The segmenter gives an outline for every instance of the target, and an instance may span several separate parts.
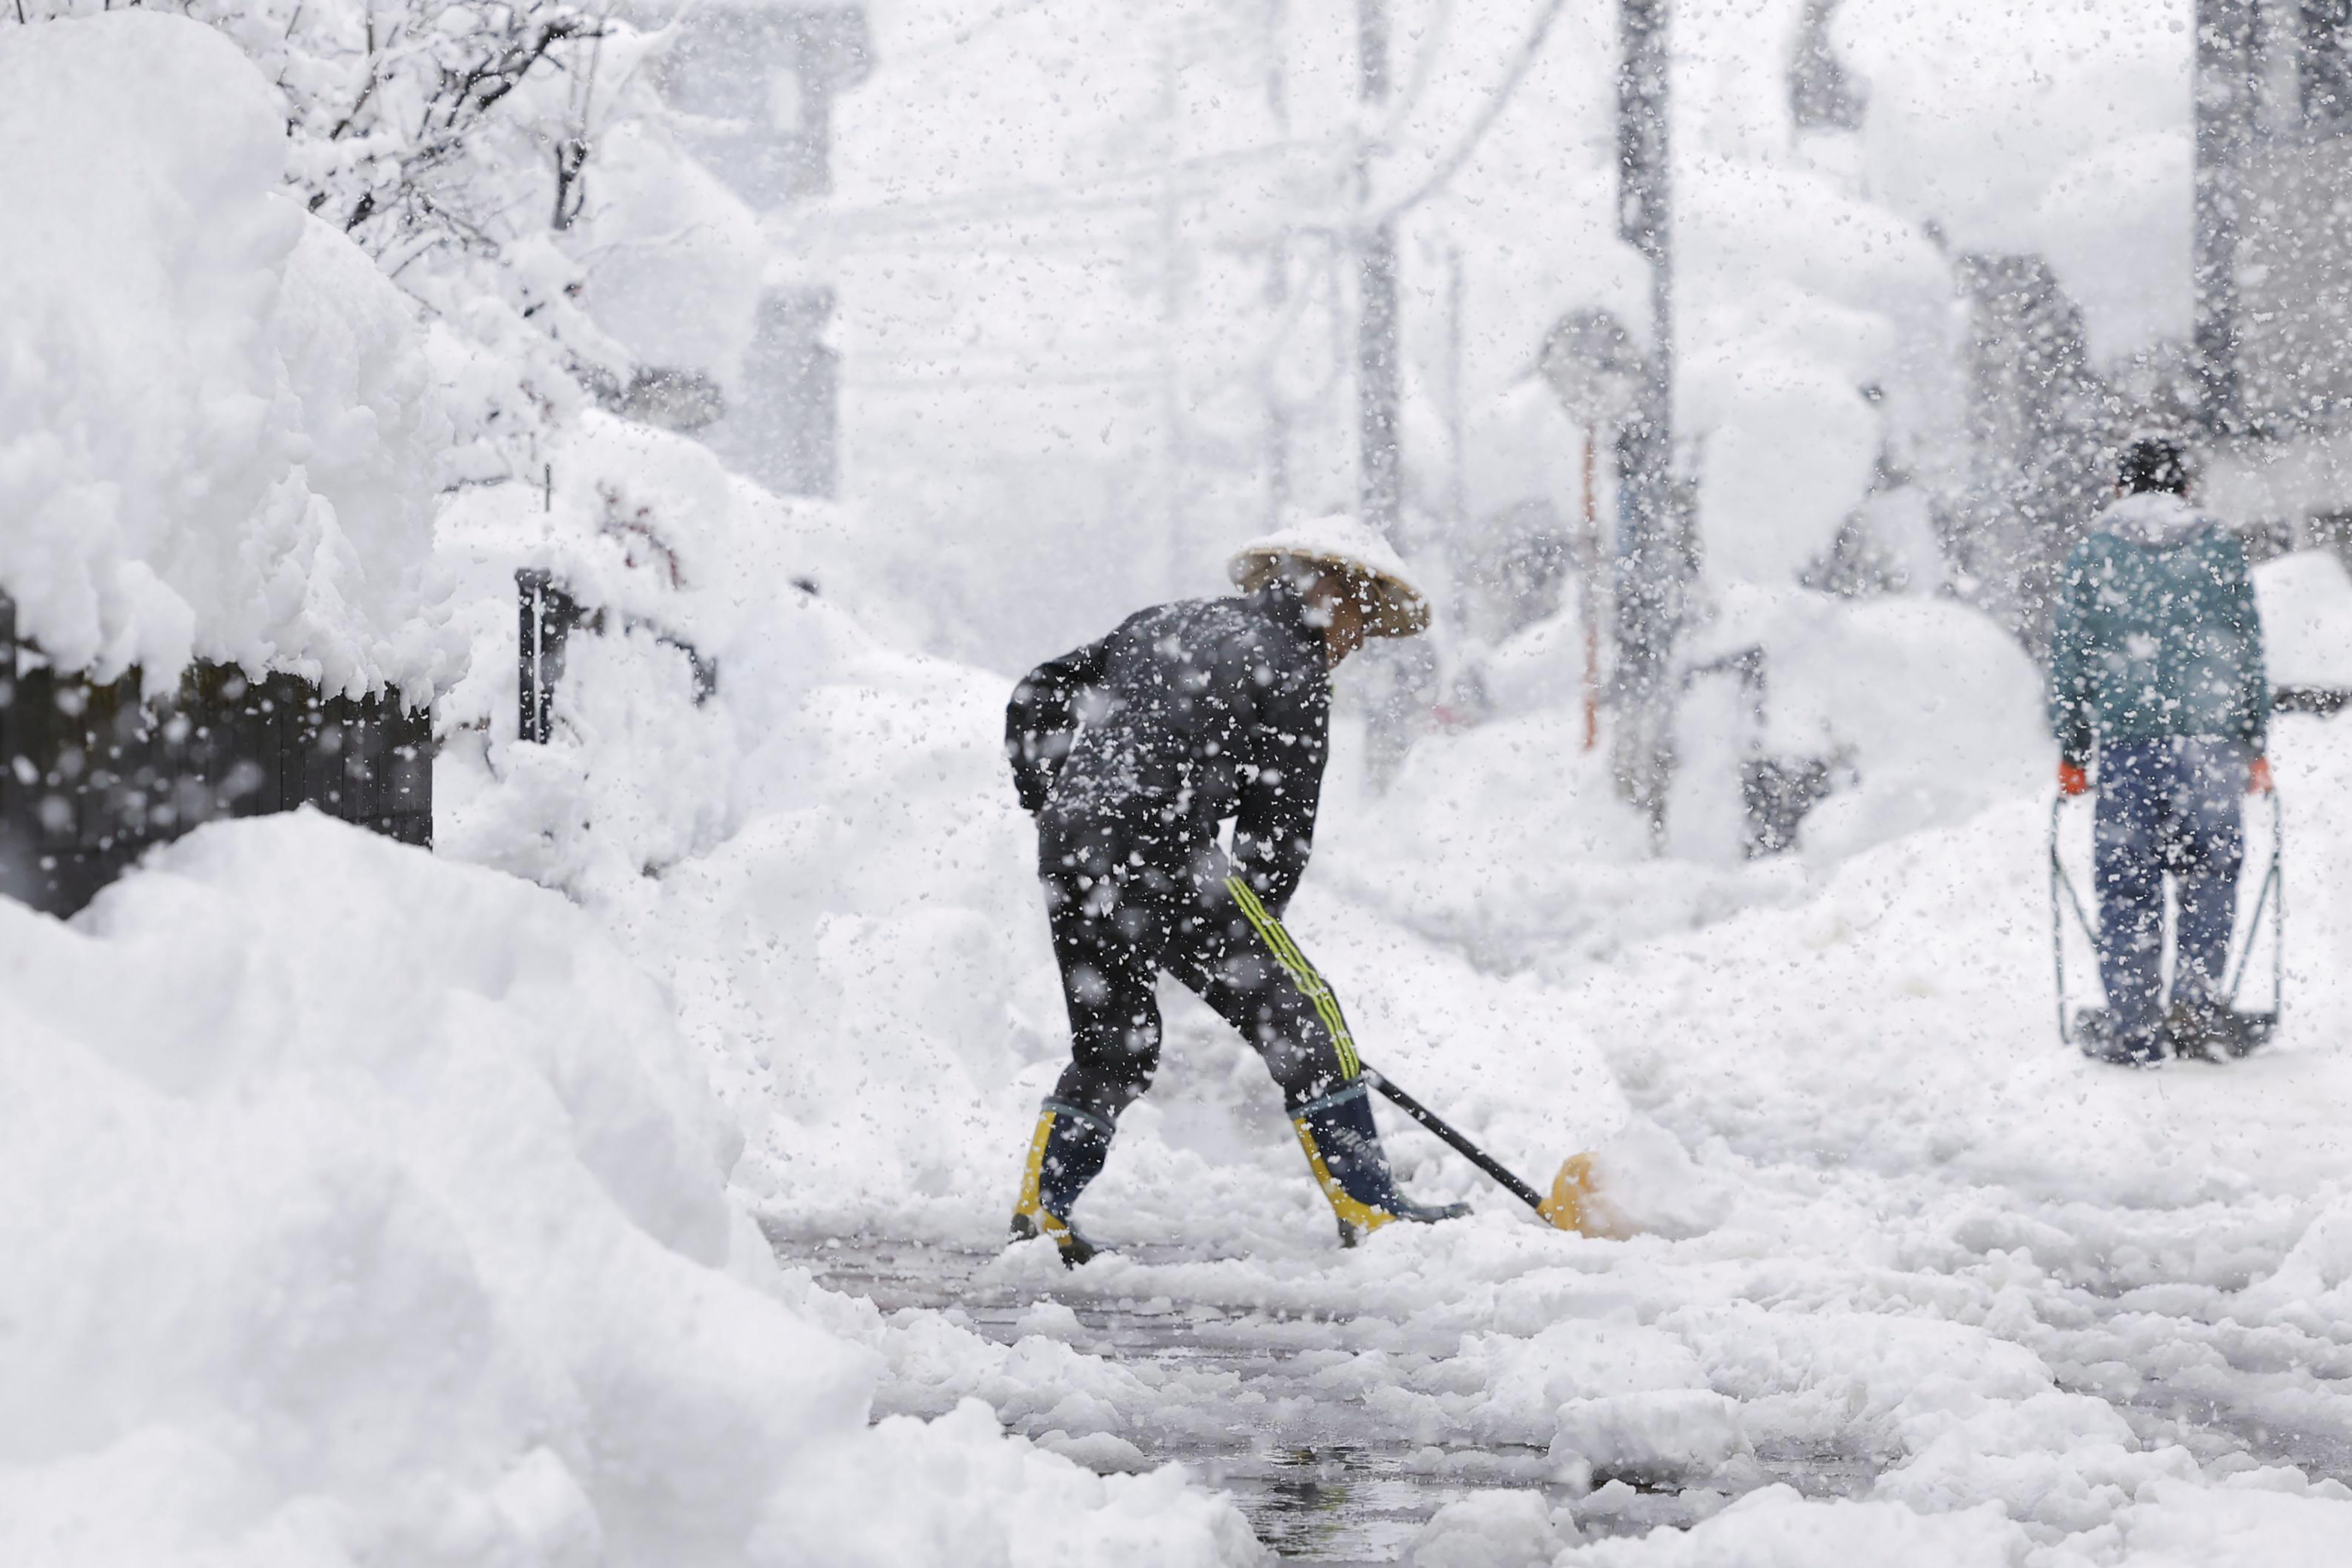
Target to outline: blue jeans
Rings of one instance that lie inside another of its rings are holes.
[[[2105,745],[2100,751],[2095,834],[2095,883],[2100,915],[2098,967],[2122,1041],[2142,1049],[2152,1043],[2162,1011],[2163,883],[2168,873],[2179,883],[2172,1001],[2192,1006],[2216,1000],[2224,976],[2244,847],[2241,802],[2252,754],[2245,744],[2232,739],[2170,737]]]

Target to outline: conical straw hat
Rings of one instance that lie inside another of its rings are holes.
[[[1384,538],[1355,517],[1343,512],[1297,523],[1243,546],[1229,561],[1229,577],[1245,591],[1254,591],[1276,576],[1286,560],[1305,560],[1348,573],[1370,612],[1368,630],[1374,636],[1399,637],[1419,634],[1430,625],[1430,610],[1426,598],[1411,580],[1404,563]]]

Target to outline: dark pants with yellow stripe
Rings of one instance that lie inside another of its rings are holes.
[[[1335,996],[1283,927],[1229,864],[1215,841],[1154,841],[1115,826],[1059,831],[1044,840],[1044,888],[1072,1029],[1073,1058],[1052,1095],[1060,1104],[1108,1128],[1152,1081],[1161,1049],[1161,1020],[1155,996],[1156,975],[1165,970],[1191,988],[1258,1050],[1292,1113],[1356,1079],[1356,1049]]]
[[[1097,1249],[1069,1219],[1077,1197],[1104,1166],[1118,1115],[1149,1086],[1158,1063],[1162,1035],[1154,982],[1162,970],[1187,984],[1257,1049],[1278,1085],[1312,1173],[1332,1207],[1345,1245],[1395,1219],[1438,1220],[1466,1211],[1462,1206],[1417,1205],[1399,1191],[1371,1113],[1368,1087],[1348,1026],[1332,991],[1246,882],[1233,873],[1213,838],[1199,831],[1154,840],[1120,825],[1072,829],[1048,813],[1040,821],[1041,866],[1073,1032],[1073,1061],[1040,1109],[1012,1226],[1015,1239],[1049,1235],[1071,1267],[1090,1260]]]

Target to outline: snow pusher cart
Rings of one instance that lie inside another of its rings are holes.
[[[2166,1039],[2170,1055],[2219,1060],[2241,1059],[2268,1041],[2275,1029],[2283,1007],[2284,950],[2283,819],[2278,794],[2274,788],[2266,794],[2270,804],[2269,850],[2263,879],[2250,912],[2233,931],[2231,960],[2220,996],[2221,1027],[2210,1035],[2187,1040]],[[2112,1011],[2104,1006],[2069,1004],[2066,916],[2070,912],[2092,955],[2091,971],[2096,975],[2097,926],[2061,855],[2060,831],[2068,797],[2061,793],[2052,802],[2048,842],[2052,914],[2052,937],[2058,1027],[2062,1039],[2093,1058],[2105,1058],[2114,1043],[2115,1028]],[[2241,1009],[2237,1000],[2252,952],[2259,946],[2266,915],[2269,926],[2270,994],[2265,1009]]]

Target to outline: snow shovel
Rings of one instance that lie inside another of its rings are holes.
[[[1542,1195],[1411,1095],[1367,1064],[1360,1064],[1361,1076],[1371,1087],[1535,1211],[1539,1218],[1556,1228],[1594,1238],[1610,1234],[1585,1207],[1595,1190],[1590,1154],[1578,1154],[1565,1160],[1554,1176],[1550,1195]]]
[[[2242,1058],[2269,1041],[2283,1009],[2284,897],[2283,867],[2283,814],[2275,786],[2269,792],[2272,829],[2268,864],[2251,916],[2219,999],[2224,1027],[2218,1041],[2173,1042],[2176,1055],[2199,1054],[2210,1060]],[[2056,984],[2058,1030],[2062,1039],[2092,1057],[2104,1057],[2115,1036],[2114,1016],[2108,1008],[2085,1007],[2068,1012],[2063,916],[2070,909],[2077,925],[2096,952],[2096,928],[2061,860],[2058,843],[2059,822],[2068,797],[2061,793],[2053,800],[2049,833],[2053,953]],[[2272,984],[2267,1010],[2239,1009],[2236,1000],[2266,912],[2271,918]]]

